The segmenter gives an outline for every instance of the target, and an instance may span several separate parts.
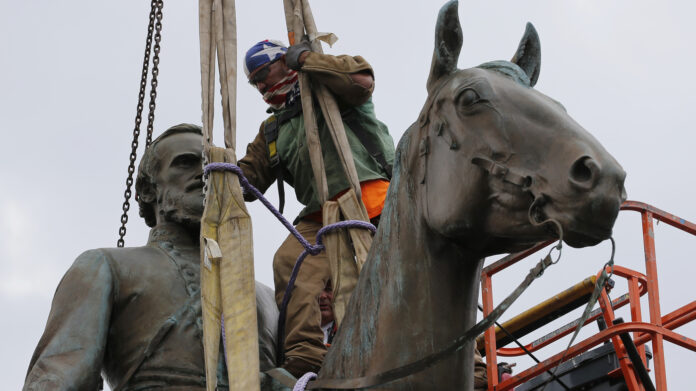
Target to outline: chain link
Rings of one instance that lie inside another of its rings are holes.
[[[137,150],[139,143],[140,128],[145,96],[145,91],[147,84],[147,79],[149,72],[149,65],[152,49],[153,33],[156,28],[155,20],[157,19],[158,28],[155,46],[157,54],[159,53],[159,44],[162,13],[161,14],[162,0],[152,0],[147,33],[144,57],[138,96],[138,100],[135,119],[135,126],[133,132],[133,139],[131,145],[131,152],[129,156],[128,175],[126,181],[126,189],[124,192],[124,200],[122,208],[123,212],[120,219],[121,223],[119,230],[119,238],[117,241],[117,247],[124,247],[125,242],[124,239],[126,232],[126,225],[128,221],[128,212],[130,209],[130,200],[132,193],[131,189],[133,184],[133,175],[135,171],[135,163],[137,156]],[[150,112],[152,113],[148,116],[148,144],[151,137],[151,126],[150,115],[154,121],[154,103],[151,92]],[[152,83],[155,87],[157,82],[155,77]],[[157,65],[160,60],[157,56]]]
[[[156,89],[157,91],[159,68],[159,60],[161,36],[162,24],[162,16],[163,0],[157,0],[157,6],[155,28],[152,67],[152,71],[150,95],[148,119],[147,129],[146,148],[150,146],[152,139],[153,130],[155,115],[155,102],[157,95]]]

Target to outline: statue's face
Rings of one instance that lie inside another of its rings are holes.
[[[202,141],[200,135],[193,133],[178,133],[162,139],[157,145],[155,150],[158,161],[158,170],[155,180],[155,184],[157,195],[157,222],[166,221],[195,226],[199,224],[203,211],[204,206],[202,156]]]

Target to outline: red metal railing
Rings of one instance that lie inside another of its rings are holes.
[[[496,348],[495,328],[491,327],[484,332],[487,369],[490,391],[510,390],[555,367],[562,359],[566,361],[608,340],[612,342],[619,359],[620,371],[631,391],[638,391],[643,389],[636,377],[619,336],[625,332],[632,332],[634,342],[645,365],[645,343],[651,340],[652,346],[655,386],[658,391],[667,391],[667,386],[663,344],[665,340],[696,352],[696,341],[672,331],[696,318],[696,301],[691,302],[665,315],[660,311],[657,265],[653,220],[657,220],[696,236],[696,225],[645,203],[627,200],[620,209],[641,212],[646,269],[645,274],[617,265],[613,267],[613,276],[625,278],[628,284],[628,294],[621,297],[610,304],[606,291],[602,291],[599,301],[601,312],[589,318],[585,323],[593,321],[602,316],[609,327],[574,345],[569,350],[558,353],[540,363],[521,372],[502,382],[498,383],[497,356],[519,356],[525,354],[522,348]],[[481,275],[483,315],[487,316],[493,309],[492,284],[492,276],[552,243],[545,242],[519,253],[509,255],[483,269]],[[570,327],[541,342],[526,345],[525,348],[533,352],[573,332],[574,328]],[[614,325],[614,310],[629,303],[631,322]],[[649,323],[643,321],[639,297],[648,294],[649,314]]]

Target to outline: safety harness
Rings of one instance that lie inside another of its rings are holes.
[[[280,164],[280,158],[277,151],[277,141],[279,130],[282,125],[302,112],[302,107],[298,98],[295,102],[279,115],[273,115],[266,120],[264,126],[264,134],[270,161],[270,165],[277,179],[279,202],[279,210],[281,214],[283,213],[285,200],[283,167]]]
[[[280,157],[278,153],[277,142],[280,127],[288,121],[302,113],[301,99],[297,99],[278,115],[273,115],[266,120],[264,124],[264,133],[271,167],[277,179],[279,200],[279,210],[282,215],[285,202],[284,181],[284,169],[280,162]],[[384,154],[372,138],[369,137],[369,133],[361,123],[359,117],[355,108],[350,108],[341,112],[342,119],[365,148],[369,154],[379,165],[386,174],[388,179],[391,180],[393,167],[388,163]]]

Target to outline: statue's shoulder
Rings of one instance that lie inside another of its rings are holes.
[[[91,249],[85,251],[78,256],[62,278],[59,287],[64,286],[77,287],[88,287],[96,284],[105,285],[110,285],[114,278],[115,274],[110,257],[101,249]]]
[[[114,261],[125,261],[138,259],[144,257],[149,257],[158,256],[162,253],[154,247],[145,245],[146,246],[132,247],[102,248],[87,251],[97,251]]]
[[[141,246],[139,247],[111,248],[99,248],[87,250],[78,256],[73,264],[72,268],[87,268],[107,266],[112,269],[119,264],[125,264],[136,263],[146,259],[151,259],[163,256],[158,250],[150,246]]]
[[[80,254],[66,273],[64,278],[88,279],[93,278],[101,282],[110,281],[116,282],[134,275],[140,275],[146,267],[161,264],[167,261],[166,256],[156,249],[150,246],[143,246],[139,247],[113,248],[98,248],[87,250]]]

